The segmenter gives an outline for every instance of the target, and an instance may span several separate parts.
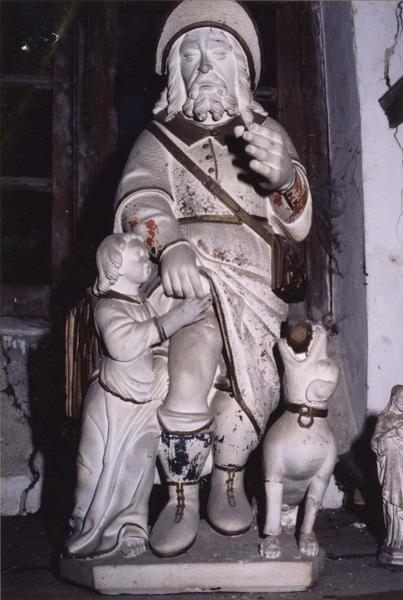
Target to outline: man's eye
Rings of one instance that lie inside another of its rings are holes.
[[[194,53],[187,53],[183,55],[185,56],[184,57],[185,61],[190,62],[194,60],[198,56]]]
[[[223,52],[215,52],[214,54],[214,58],[218,60],[222,60],[226,58],[227,57],[227,53]]]

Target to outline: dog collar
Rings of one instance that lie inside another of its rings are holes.
[[[299,414],[298,421],[299,426],[303,428],[309,428],[313,425],[315,417],[326,418],[328,414],[328,410],[311,407],[305,404],[301,404],[287,403],[285,408],[290,412]],[[308,423],[304,423],[302,420],[303,417],[308,417],[309,419]]]

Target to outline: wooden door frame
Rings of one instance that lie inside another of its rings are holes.
[[[320,3],[316,1],[309,2],[279,2],[277,11],[278,105],[279,120],[291,137],[306,169],[312,193],[314,209],[313,227],[307,243],[309,289],[305,303],[306,316],[315,321],[324,320],[331,325],[332,317],[329,313],[331,304],[330,293],[329,258],[331,254],[331,231],[329,215],[329,204],[330,168],[328,146],[328,122],[326,92],[326,81],[323,56],[322,34],[320,16]]]

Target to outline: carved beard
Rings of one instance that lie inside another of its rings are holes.
[[[195,118],[201,122],[205,121],[210,113],[214,121],[220,120],[226,111],[232,117],[238,110],[238,103],[236,97],[228,92],[228,88],[223,80],[213,73],[198,75],[188,90],[188,96],[182,108],[184,114],[190,118]]]

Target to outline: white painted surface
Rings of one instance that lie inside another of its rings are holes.
[[[387,119],[378,102],[379,98],[388,90],[384,77],[385,56],[390,55],[389,73],[391,84],[403,75],[403,36],[401,32],[395,46],[397,2],[386,1],[353,1],[353,18],[356,47],[357,79],[361,112],[363,184],[364,198],[366,266],[367,271],[368,351],[368,413],[379,413],[387,404],[392,386],[403,382],[403,177],[402,164],[403,126],[396,130],[389,129]]]

